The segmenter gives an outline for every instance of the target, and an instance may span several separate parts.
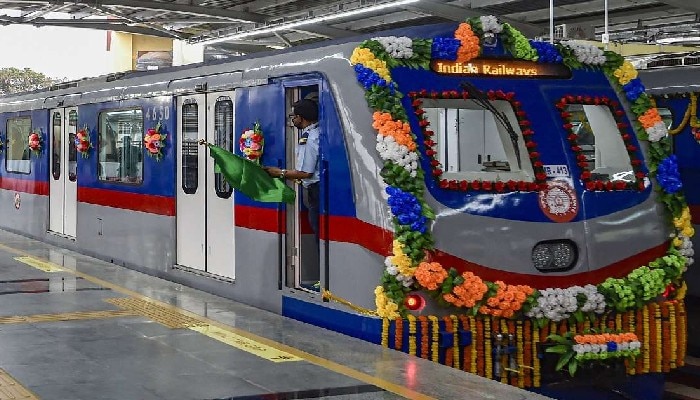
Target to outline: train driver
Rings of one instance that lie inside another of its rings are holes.
[[[305,206],[308,210],[308,218],[315,235],[318,235],[319,225],[319,139],[318,106],[316,102],[310,99],[303,99],[293,104],[293,113],[289,115],[291,122],[298,129],[302,129],[296,149],[296,161],[294,170],[288,170],[275,167],[263,167],[271,176],[300,181],[302,186],[303,200]]]

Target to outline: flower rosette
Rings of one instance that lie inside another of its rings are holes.
[[[93,147],[91,141],[89,130],[86,125],[85,127],[78,131],[75,136],[74,141],[76,151],[80,153],[83,158],[89,158],[89,150]]]
[[[261,128],[259,122],[256,121],[253,125],[253,128],[248,128],[243,131],[239,140],[239,149],[244,154],[245,158],[259,165],[263,153],[264,145],[264,136]]]
[[[144,138],[144,143],[148,153],[148,155],[155,159],[156,161],[160,161],[163,156],[162,151],[165,146],[166,142],[167,134],[162,134],[162,125],[159,121],[155,127],[148,129]]]
[[[669,291],[662,287],[668,282],[676,286],[693,252],[690,238],[693,233],[685,201],[668,161],[661,167],[660,202],[666,205],[677,227],[669,253],[627,275],[584,287],[550,288],[539,291],[526,287],[485,281],[471,272],[460,272],[430,260],[433,242],[431,224],[434,215],[424,200],[424,172],[419,161],[420,151],[435,152],[430,122],[420,114],[420,97],[438,98],[446,95],[435,92],[410,96],[421,132],[421,143],[411,128],[398,85],[392,80],[391,69],[401,66],[428,70],[431,60],[467,61],[481,54],[480,37],[486,33],[499,35],[505,47],[515,59],[564,64],[573,69],[600,69],[608,78],[620,97],[630,101],[638,140],[649,140],[652,151],[645,153],[651,178],[658,175],[657,168],[670,153],[667,137],[656,116],[633,67],[617,54],[587,44],[571,41],[554,44],[530,41],[508,24],[499,24],[495,18],[473,18],[460,25],[453,37],[439,37],[431,40],[417,39],[377,38],[363,42],[354,50],[350,59],[360,84],[365,89],[367,103],[374,111],[373,126],[377,131],[377,150],[384,163],[380,175],[387,185],[394,228],[394,242],[392,254],[386,258],[381,284],[375,291],[378,315],[392,319],[407,312],[403,302],[407,293],[417,289],[426,291],[442,304],[467,309],[471,312],[510,318],[526,317],[542,322],[573,318],[577,320],[585,313],[592,319],[602,312],[622,311],[638,307]],[[591,181],[584,170],[581,177],[589,190],[645,189],[647,172],[641,157],[641,150],[631,134],[626,131],[625,111],[616,100],[608,99],[603,103],[612,108],[621,135],[630,156],[637,180],[631,184]],[[440,187],[461,190],[513,191],[538,190],[538,184],[522,185],[517,182],[474,182],[440,181]],[[440,176],[441,165],[428,154],[433,175]],[[531,129],[524,125],[525,140],[534,148]],[[568,135],[572,149],[577,150],[577,137]],[[463,94],[455,92],[445,98],[462,98]],[[561,109],[564,124],[569,123],[566,111]],[[591,98],[589,104],[601,104],[602,99]],[[538,170],[542,163],[530,154]],[[518,122],[528,122],[523,116]]]
[[[38,157],[40,156],[43,150],[43,135],[41,130],[33,130],[28,136],[28,148]]]

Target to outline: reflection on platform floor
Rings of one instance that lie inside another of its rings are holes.
[[[544,397],[274,314],[9,233],[0,230],[0,399],[139,399],[335,399],[519,399]]]

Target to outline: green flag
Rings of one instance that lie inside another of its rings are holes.
[[[215,161],[216,167],[215,171],[220,172],[233,188],[245,194],[254,200],[262,202],[280,202],[293,203],[295,198],[295,191],[286,185],[283,180],[277,179],[272,177],[259,165],[244,158],[234,154],[220,147],[206,143],[210,150],[210,155]]]

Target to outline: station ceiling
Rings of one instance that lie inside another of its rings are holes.
[[[0,0],[0,24],[22,24],[38,26],[57,26],[109,30],[164,37],[218,46],[232,52],[248,53],[380,31],[387,29],[436,23],[462,21],[472,16],[495,15],[517,27],[528,37],[549,37],[550,0],[354,0],[336,1],[314,0],[92,0],[88,1],[36,0]],[[554,23],[558,26],[554,37],[562,37],[600,40],[605,28],[605,3],[608,11],[608,31],[612,41],[624,42],[700,44],[700,0],[554,0]],[[19,10],[19,16],[11,16],[7,9]],[[66,15],[60,19],[54,15]]]

